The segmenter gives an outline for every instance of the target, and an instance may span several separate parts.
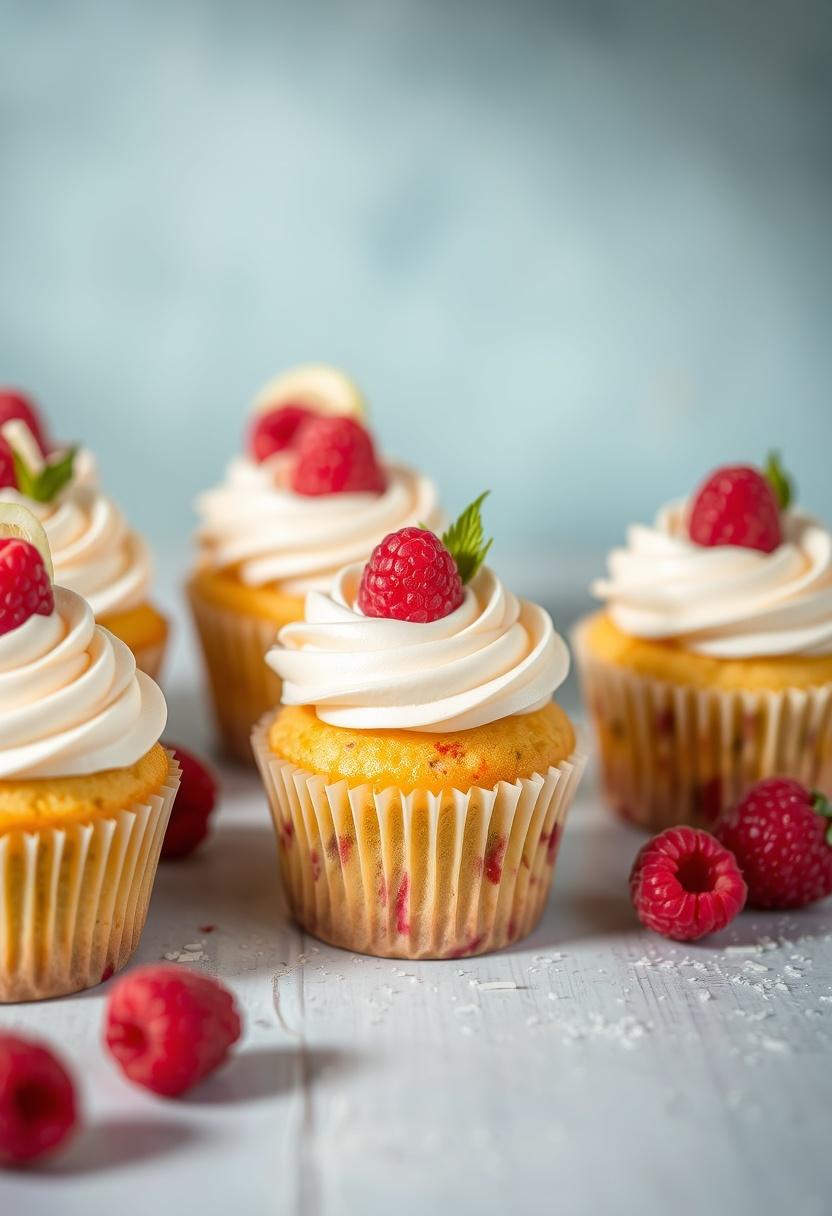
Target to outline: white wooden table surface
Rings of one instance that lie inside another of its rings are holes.
[[[472,960],[420,964],[358,957],[321,945],[292,927],[281,903],[270,823],[256,776],[228,768],[216,830],[209,844],[192,861],[162,867],[137,962],[173,957],[223,979],[235,992],[246,1016],[245,1038],[231,1064],[182,1102],[164,1102],[128,1084],[108,1061],[100,1042],[106,988],[52,1002],[0,1008],[0,1025],[43,1034],[71,1059],[81,1085],[87,1128],[65,1155],[40,1171],[0,1175],[1,1216],[216,1213],[368,1216],[551,1210],[568,1215],[692,1216],[717,1207],[736,1216],[827,1216],[832,1210],[832,900],[794,916],[746,914],[708,945],[678,946],[638,929],[628,902],[626,874],[642,838],[601,811],[591,772],[570,819],[545,920],[530,940],[507,952]],[[204,746],[207,736],[187,641],[182,636],[168,687],[172,739]]]

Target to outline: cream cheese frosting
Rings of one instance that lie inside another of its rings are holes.
[[[197,509],[201,522],[197,535],[202,561],[212,569],[235,568],[242,582],[255,588],[277,582],[288,595],[303,595],[312,590],[326,591],[339,568],[366,557],[386,533],[420,523],[435,529],[441,522],[437,489],[431,480],[400,464],[385,463],[386,487],[382,494],[360,493],[314,496],[299,495],[287,487],[291,456],[284,451],[259,464],[244,455],[232,460],[223,484],[198,498]]]
[[[777,655],[819,655],[832,653],[832,534],[815,519],[796,509],[783,513],[783,543],[770,553],[734,546],[702,547],[687,539],[687,502],[675,502],[661,509],[652,527],[634,526],[628,530],[626,547],[614,550],[608,560],[608,577],[593,583],[593,594],[606,601],[611,620],[624,633],[643,639],[674,639],[696,653],[719,658],[740,659]]]
[[[152,567],[148,547],[142,538],[130,528],[116,503],[99,489],[95,460],[89,452],[83,449],[76,454],[73,479],[50,503],[35,502],[9,487],[0,488],[0,500],[20,503],[35,515],[46,531],[52,555],[56,582],[86,598],[97,618],[128,611],[147,601],[152,577]]]
[[[546,704],[569,671],[569,651],[544,609],[513,596],[490,569],[484,567],[466,588],[461,606],[444,618],[425,624],[363,616],[356,604],[362,567],[358,563],[339,572],[329,595],[313,591],[306,597],[305,620],[284,626],[266,661],[283,681],[283,704],[313,705],[320,720],[342,727],[446,732],[472,728],[512,715],[530,713]]]
[[[138,671],[130,648],[96,624],[91,608],[77,593],[61,587],[54,587],[55,609],[49,616],[33,615],[20,627],[0,637],[0,779],[58,777],[85,775],[129,766],[137,762],[159,740],[165,725],[167,713],[163,694],[150,678]]]

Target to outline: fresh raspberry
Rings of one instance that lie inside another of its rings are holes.
[[[205,764],[190,752],[176,744],[165,743],[166,748],[173,751],[181,768],[181,779],[160,855],[165,860],[181,859],[191,854],[208,834],[209,820],[216,804],[218,785],[215,777]]]
[[[291,480],[291,489],[300,494],[313,496],[352,492],[382,493],[386,484],[384,473],[378,462],[371,436],[357,421],[345,416],[321,416],[311,418],[303,425],[295,442],[297,459]]]
[[[34,404],[27,396],[15,389],[0,387],[0,426],[11,420],[21,420],[27,425],[45,457],[51,450],[51,445],[48,440],[43,422]]]
[[[50,578],[42,557],[36,548],[28,542],[20,539],[0,539],[0,636],[21,626],[33,615],[50,615],[54,609],[54,596]]]
[[[0,488],[17,488],[17,480],[13,454],[12,449],[6,439],[0,436]]]
[[[258,415],[254,420],[249,433],[249,451],[256,462],[261,463],[276,453],[292,446],[302,425],[315,416],[314,412],[304,405],[288,403]]]
[[[798,908],[832,894],[832,807],[822,795],[811,792],[798,782],[789,778],[770,777],[755,784],[737,804],[723,815],[714,828],[715,834],[735,855],[748,887],[749,904],[759,908],[782,909]]]
[[[75,1129],[77,1120],[76,1100],[73,1082],[63,1065],[48,1047],[31,1039],[4,1032],[0,1037],[0,1165],[11,1166],[31,1162],[56,1150],[64,1143]]]
[[[697,544],[708,547],[730,545],[754,549],[767,553],[771,552],[781,544],[782,534],[779,503],[772,482],[758,470],[750,466],[727,466],[717,470],[708,477],[695,494],[689,516],[688,526],[690,539]]]
[[[452,613],[463,601],[463,585],[454,559],[440,539],[428,530],[415,527],[406,527],[385,537],[373,551],[363,571],[358,596],[358,605],[364,615],[420,623],[435,621]]]
[[[746,886],[734,856],[707,831],[688,827],[668,828],[644,845],[637,856],[630,877],[631,899],[642,925],[662,935],[681,941],[693,941],[726,927],[743,908],[746,898]]]
[[[129,1080],[164,1096],[179,1096],[221,1066],[241,1032],[241,1023],[232,994],[215,979],[172,964],[158,964],[139,968],[117,982],[110,995],[105,1018],[105,1042]]]

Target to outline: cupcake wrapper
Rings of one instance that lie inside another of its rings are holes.
[[[274,756],[268,744],[269,715],[254,728],[253,749],[267,792],[277,836],[281,872],[294,917],[305,930],[338,947],[372,955],[403,958],[457,958],[499,949],[527,935],[536,925],[546,902],[565,819],[585,765],[580,751],[546,773],[485,789],[404,792],[394,787],[375,792],[369,785],[351,789],[344,780],[333,784]]]
[[[158,682],[166,650],[166,641],[154,645],[138,648],[133,651],[138,669],[145,673],[152,679]]]
[[[586,702],[594,723],[599,748],[601,773],[607,801],[622,818],[654,831],[684,823],[707,828],[755,782],[770,775],[790,776],[809,786],[832,792],[832,683],[806,689],[743,691],[702,690],[657,680],[593,657],[579,626],[572,639]]]
[[[189,587],[188,596],[202,647],[217,728],[222,743],[236,759],[252,763],[251,735],[253,726],[265,712],[279,705],[282,683],[265,662],[265,655],[275,642],[279,626],[271,622],[219,607],[200,596],[194,587]]]
[[[163,839],[180,779],[180,766],[169,752],[169,775],[159,794],[113,815],[63,828],[4,832],[0,841],[0,1002],[29,1001],[66,994],[95,986],[123,968],[133,954],[143,930]]]

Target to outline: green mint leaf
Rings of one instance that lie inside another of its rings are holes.
[[[782,466],[778,452],[772,451],[768,455],[764,469],[764,474],[771,484],[773,488],[781,510],[786,510],[791,504],[793,500],[793,482]]]
[[[832,804],[820,790],[812,790],[811,792],[813,809],[822,816],[832,819]]]
[[[454,558],[463,584],[469,583],[480,569],[492,544],[492,539],[485,541],[481,512],[481,506],[490,491],[486,491],[465,509],[455,522],[444,532],[441,538],[442,542]]]
[[[17,451],[13,450],[13,456],[17,486],[21,494],[35,502],[44,503],[52,502],[57,495],[72,479],[77,448],[73,447],[47,463],[38,474],[31,469]]]

